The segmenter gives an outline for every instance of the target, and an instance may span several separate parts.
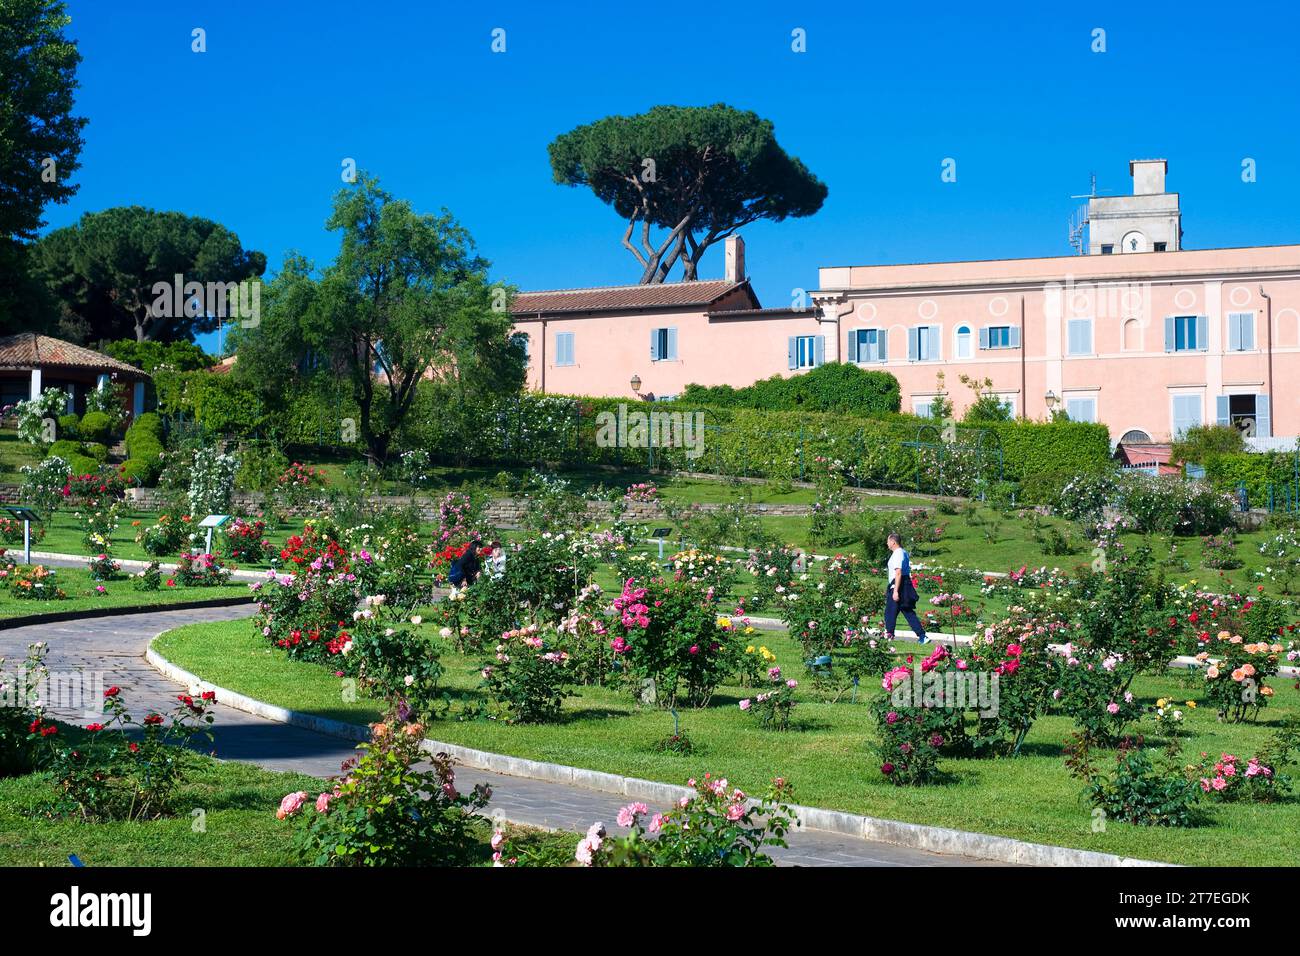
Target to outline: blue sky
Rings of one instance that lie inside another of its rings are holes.
[[[829,185],[828,202],[813,218],[747,227],[748,269],[764,305],[783,305],[795,287],[816,288],[818,266],[1068,254],[1066,222],[1094,171],[1101,193],[1130,192],[1127,159],[1161,155],[1169,160],[1168,190],[1181,192],[1187,248],[1300,242],[1300,91],[1291,44],[1300,21],[1294,4],[998,4],[900,4],[887,11],[856,3],[583,4],[201,0],[70,0],[71,32],[83,53],[77,109],[90,120],[73,202],[46,210],[50,229],[109,205],[140,204],[214,218],[268,255],[273,270],[292,248],[325,265],[338,247],[323,225],[346,156],[377,175],[388,190],[428,212],[445,206],[470,229],[497,276],[525,289],[636,282],[640,269],[621,245],[620,220],[588,192],[553,184],[545,147],[557,134],[606,115],[640,112],[658,104],[698,105],[725,102],[772,119],[780,142]],[[720,245],[702,263],[701,278],[722,274]],[[1240,165],[1247,156],[1257,162],[1257,182],[1243,184]],[[194,27],[206,29],[207,53],[190,51]],[[956,159],[957,182],[940,181],[944,159]],[[491,33],[506,30],[506,53],[491,53]],[[807,52],[790,50],[795,28],[806,32]],[[1091,52],[1096,28],[1105,29],[1106,53]]]

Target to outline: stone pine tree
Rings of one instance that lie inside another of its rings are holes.
[[[608,117],[556,137],[548,149],[555,182],[588,188],[627,222],[622,243],[641,265],[641,283],[661,283],[680,262],[683,280],[696,279],[700,259],[708,248],[751,222],[808,216],[820,210],[828,189],[798,158],[789,155],[776,141],[772,123],[750,112],[719,104],[707,107],[656,107],[641,115]]]
[[[154,290],[159,283],[172,287],[178,274],[186,282],[234,284],[261,275],[267,265],[264,253],[244,249],[236,234],[214,220],[132,205],[84,214],[76,224],[53,231],[32,246],[33,266],[60,305],[60,326],[72,337],[87,340],[129,337],[139,341],[169,341],[215,330],[220,318],[188,302],[178,315],[172,296]]]

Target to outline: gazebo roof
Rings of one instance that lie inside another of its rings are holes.
[[[48,369],[64,368],[96,372],[117,373],[128,377],[147,378],[147,374],[140,369],[99,352],[63,340],[33,332],[24,332],[0,337],[0,370],[30,371],[35,368]]]

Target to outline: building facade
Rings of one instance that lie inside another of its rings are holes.
[[[1300,434],[1296,384],[1300,379],[1300,245],[1200,250],[1183,249],[1179,195],[1164,192],[1165,160],[1131,162],[1132,196],[1089,198],[1087,254],[1046,258],[821,268],[808,310],[761,309],[743,274],[743,244],[728,250],[726,280],[523,294],[515,305],[515,331],[529,336],[529,382],[534,389],[572,394],[672,397],[688,383],[744,385],[775,374],[792,374],[831,360],[886,370],[899,379],[904,410],[927,415],[937,394],[944,391],[959,416],[977,395],[961,378],[996,393],[1016,416],[1041,419],[1061,409],[1073,419],[1106,423],[1114,440],[1130,443],[1166,442],[1195,424],[1227,423],[1261,439]]]

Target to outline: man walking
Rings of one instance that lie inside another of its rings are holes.
[[[885,599],[885,635],[887,640],[893,641],[896,620],[900,610],[915,633],[919,644],[925,644],[929,639],[915,610],[918,596],[911,578],[910,557],[907,551],[902,548],[900,536],[897,532],[891,532],[886,541],[891,554],[887,564],[887,585]]]

